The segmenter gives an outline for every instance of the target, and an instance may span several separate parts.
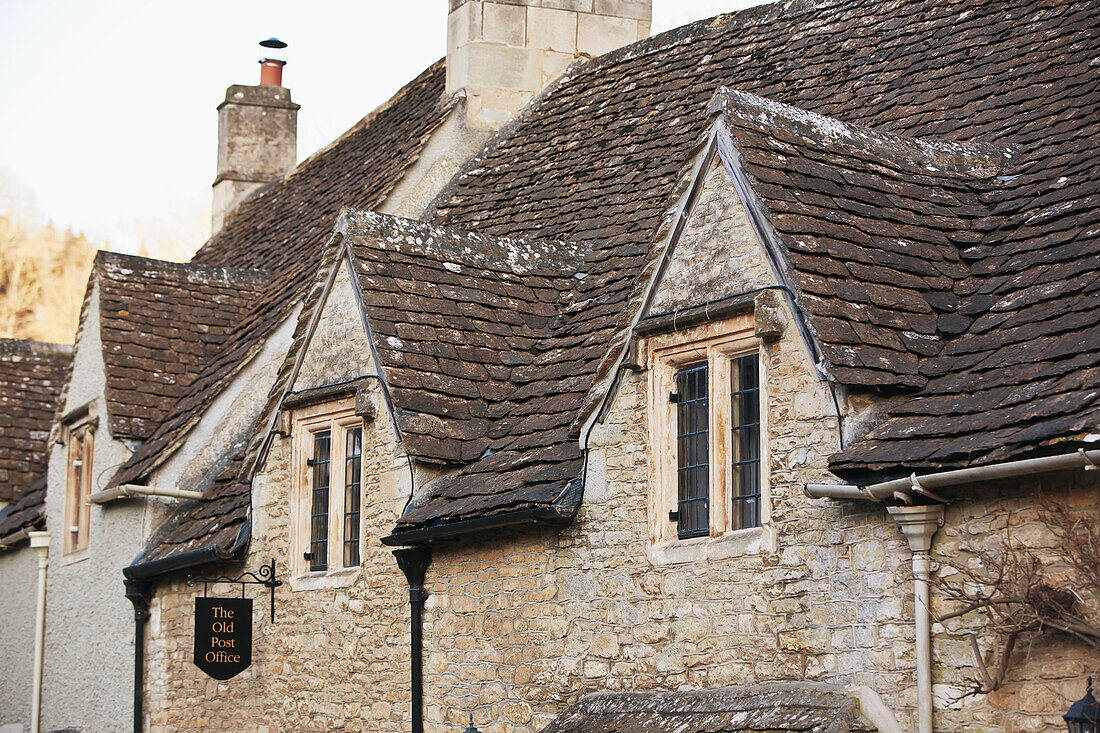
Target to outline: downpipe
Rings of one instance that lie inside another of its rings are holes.
[[[141,580],[125,579],[126,596],[131,602],[134,608],[135,632],[134,655],[133,718],[133,733],[142,733],[143,727],[144,665],[144,645],[146,626],[149,615],[149,608],[152,595],[152,587],[148,582]]]
[[[422,634],[423,608],[428,595],[424,588],[424,581],[426,570],[431,561],[431,551],[428,546],[420,545],[394,550],[393,554],[409,585],[409,593],[411,617],[411,733],[423,733],[423,681]]]
[[[914,603],[918,706],[918,733],[933,733],[933,715],[931,641],[930,584],[930,551],[932,539],[944,521],[944,507],[939,505],[912,507],[887,507],[889,512],[908,541],[912,552],[912,568],[914,576]]]
[[[44,644],[46,592],[46,582],[50,534],[46,531],[32,531],[27,533],[31,547],[37,552],[38,568],[35,625],[32,689],[32,704],[30,728],[31,733],[40,733],[42,679]]]

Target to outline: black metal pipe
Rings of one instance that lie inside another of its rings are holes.
[[[143,727],[144,660],[144,641],[146,624],[149,617],[149,608],[152,592],[151,586],[147,582],[125,579],[126,596],[134,606],[135,630],[134,675],[133,706],[133,727],[134,733],[142,733]]]
[[[411,618],[411,733],[423,733],[423,679],[422,656],[422,615],[424,603],[428,595],[424,588],[425,572],[431,561],[431,551],[429,547],[421,545],[392,551],[409,584],[409,591]]]

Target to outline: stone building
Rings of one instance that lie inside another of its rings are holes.
[[[1044,503],[1096,522],[1100,485],[1089,470],[1100,458],[1096,137],[1098,130],[1095,12],[1088,2],[785,2],[712,18],[649,39],[649,2],[450,1],[448,54],[336,141],[286,174],[223,198],[220,229],[187,266],[101,256],[90,287],[48,477],[47,526],[61,526],[81,422],[98,416],[94,462],[112,468],[95,487],[88,554],[102,561],[51,568],[44,687],[45,726],[113,729],[85,712],[50,718],[66,676],[90,679],[61,646],[65,614],[96,592],[81,582],[123,572],[134,618],[114,604],[101,626],[114,638],[137,633],[134,661],[112,658],[104,711],[136,692],[135,727],[150,730],[460,730],[471,719],[482,731],[707,730],[1029,731],[1055,727],[1100,657],[1074,637],[1045,632],[1015,656],[996,692],[962,696],[979,670],[971,645],[976,613],[931,624],[927,588],[1010,537],[1046,553],[1057,541],[1041,518]],[[274,612],[254,615],[252,665],[227,682],[209,678],[191,662],[197,593],[187,576],[253,573],[275,561]],[[289,129],[290,93],[232,87],[224,104],[221,149],[247,151],[258,134],[249,101],[278,96],[280,131]],[[955,603],[934,585],[930,613],[944,616]]]

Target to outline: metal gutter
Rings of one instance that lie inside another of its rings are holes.
[[[1064,470],[1082,469],[1087,471],[1100,470],[1100,450],[1079,449],[1073,453],[1014,461],[977,467],[945,471],[918,476],[914,471],[909,477],[863,486],[844,484],[805,484],[804,493],[811,498],[864,499],[879,501],[892,497],[906,502],[915,493],[943,502],[932,490],[964,483],[993,480]]]
[[[0,549],[6,549],[29,539],[29,536],[26,529],[24,528],[0,538]]]
[[[87,497],[86,502],[97,506],[114,500],[139,496],[149,496],[193,500],[201,500],[204,496],[203,492],[130,484],[120,486],[93,493]]]
[[[434,525],[417,529],[395,532],[381,539],[382,543],[389,546],[404,546],[415,545],[477,532],[500,528],[531,524],[567,524],[573,517],[576,511],[557,506],[549,507],[543,506],[502,514]]]

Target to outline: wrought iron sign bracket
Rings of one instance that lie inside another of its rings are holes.
[[[203,583],[203,597],[207,596],[208,585],[212,583],[236,583],[241,585],[241,597],[244,597],[245,586],[249,584],[256,584],[266,586],[270,591],[270,611],[271,621],[274,622],[275,614],[275,589],[283,585],[283,581],[276,578],[275,560],[273,558],[269,563],[262,566],[255,572],[245,572],[235,577],[224,576],[210,577],[188,575],[187,584],[191,588],[197,583]]]

